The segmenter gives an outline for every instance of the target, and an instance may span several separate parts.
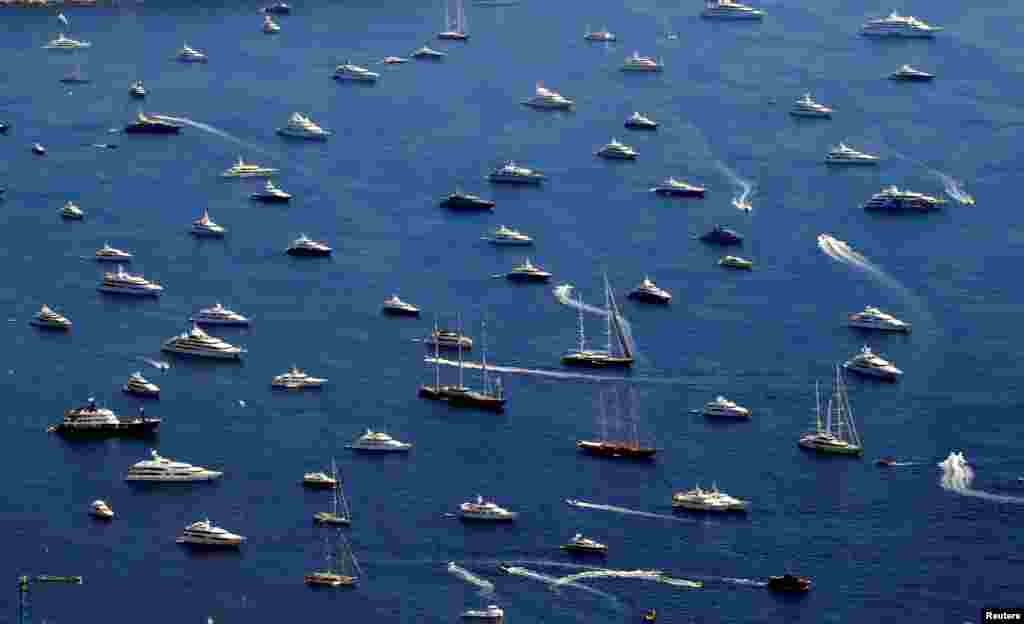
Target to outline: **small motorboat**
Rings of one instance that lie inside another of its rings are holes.
[[[656,621],[657,614],[655,609],[649,609],[643,613],[642,617],[643,621],[648,622],[652,622]]]
[[[810,578],[787,574],[779,576],[770,576],[768,580],[767,587],[769,590],[789,593],[803,593],[809,591],[812,584]]]
[[[95,500],[91,506],[91,515],[92,515],[98,518],[107,520],[114,518],[114,513],[107,503],[101,500]]]
[[[41,155],[46,155],[46,149],[39,143],[33,143],[31,150],[34,154]]]
[[[897,463],[897,459],[892,456],[886,456],[881,458],[876,461],[876,465],[882,467],[889,467],[893,466]]]

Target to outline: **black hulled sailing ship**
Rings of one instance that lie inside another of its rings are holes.
[[[612,437],[609,436],[609,424],[606,415],[606,396],[603,391],[600,398],[600,419],[601,437],[597,440],[579,440],[576,445],[579,450],[594,455],[605,457],[636,459],[652,459],[658,450],[654,447],[642,445],[639,439],[638,426],[635,418],[631,418],[632,422],[627,425],[617,416],[618,410],[617,393],[612,396],[616,400],[612,404],[613,422],[614,426]],[[631,400],[635,401],[635,397],[631,394]]]
[[[462,342],[458,342],[458,353],[459,361],[457,385],[441,385],[440,380],[439,342],[434,341],[434,383],[421,385],[418,391],[419,397],[437,400],[443,400],[454,406],[478,408],[502,413],[506,402],[500,378],[496,377],[492,385],[487,366],[484,327],[482,322],[481,329],[481,355],[482,389],[474,390],[464,384],[464,363]],[[435,322],[434,333],[439,331]],[[460,323],[459,333],[462,335]]]
[[[578,340],[577,349],[565,353],[561,358],[562,364],[592,367],[630,367],[634,360],[630,342],[626,337],[623,328],[623,319],[617,308],[612,290],[605,275],[605,306],[607,342],[607,348],[603,350],[588,349],[586,343],[583,319],[583,305],[582,300],[578,300],[579,319]]]

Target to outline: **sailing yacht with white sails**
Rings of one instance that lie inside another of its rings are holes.
[[[332,506],[330,511],[322,511],[314,513],[314,522],[320,525],[335,526],[342,525],[347,526],[351,524],[351,513],[346,499],[343,492],[335,460],[332,457],[331,476],[335,484],[331,487],[332,493]]]
[[[816,413],[815,430],[803,433],[798,442],[798,446],[821,453],[862,456],[863,447],[854,419],[840,365],[834,365],[835,376],[833,394],[826,407],[824,421],[822,415],[822,409],[817,382],[815,387],[816,401]]]
[[[579,319],[578,340],[578,348],[564,354],[561,358],[562,364],[596,367],[630,367],[634,361],[630,342],[625,336],[622,325],[622,317],[617,308],[612,290],[605,275],[605,307],[607,342],[607,347],[604,351],[587,349],[584,331],[583,314],[583,300],[578,300]]]

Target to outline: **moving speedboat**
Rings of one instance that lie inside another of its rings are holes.
[[[67,410],[64,415],[63,421],[55,425],[48,427],[48,431],[67,436],[93,436],[104,437],[127,436],[148,436],[153,434],[158,428],[162,420],[158,418],[145,418],[142,408],[138,417],[134,418],[120,418],[110,409],[97,407],[94,399],[90,398],[85,406]]]
[[[778,576],[770,576],[767,583],[767,588],[772,591],[791,593],[801,593],[809,591],[812,585],[812,581],[806,577],[796,576],[788,574]]]
[[[349,60],[345,63],[337,66],[333,76],[334,80],[345,81],[370,82],[376,82],[380,75],[365,68],[352,64]]]
[[[144,98],[147,94],[146,88],[145,89],[141,80],[135,80],[131,85],[129,89],[129,93],[132,97],[139,98]]]
[[[381,62],[385,64],[401,64],[406,63],[410,60],[402,57],[392,56],[386,56]]]
[[[408,451],[412,448],[412,444],[397,440],[388,434],[382,431],[376,431],[366,428],[365,433],[345,447],[353,450],[379,452],[404,452]]]
[[[643,115],[638,112],[634,112],[626,121],[624,125],[626,128],[635,129],[653,130],[658,128],[658,123]]]
[[[889,381],[896,381],[904,372],[888,361],[875,354],[866,344],[861,348],[860,352],[844,363],[843,367],[847,370],[863,375]]]
[[[540,185],[546,178],[542,173],[525,167],[518,166],[515,162],[509,160],[486,176],[489,181],[496,183],[529,184]]]
[[[688,183],[669,177],[658,185],[652,188],[651,191],[659,195],[669,196],[692,197],[704,197],[706,191],[705,187],[688,184]]]
[[[741,406],[734,402],[729,400],[722,396],[718,396],[716,399],[705,404],[702,410],[703,415],[711,417],[724,417],[738,419],[750,419],[751,413],[749,409]]]
[[[608,549],[607,545],[585,537],[581,533],[576,533],[570,541],[560,547],[563,550],[574,552],[587,553],[606,554]]]
[[[193,323],[190,331],[184,332],[165,341],[161,347],[162,351],[205,358],[239,360],[246,349],[232,345],[221,339],[208,334],[195,323]]]
[[[401,300],[397,295],[393,294],[390,298],[386,299],[382,306],[382,312],[386,314],[402,316],[414,316],[418,317],[420,313],[420,309],[414,305]]]
[[[106,261],[129,262],[133,256],[130,252],[111,247],[106,241],[103,246],[95,252],[94,256],[97,261]]]
[[[160,391],[160,387],[149,381],[142,376],[140,372],[135,372],[130,375],[127,383],[121,389],[126,393],[140,396],[158,398]]]
[[[265,182],[264,189],[250,194],[250,199],[267,203],[285,203],[291,201],[292,195],[274,185],[275,184],[269,179]]]
[[[177,60],[190,63],[206,63],[208,60],[207,56],[203,53],[190,47],[187,43],[184,43],[182,48],[177,52]]]
[[[158,296],[163,292],[163,287],[157,283],[148,280],[141,275],[135,275],[125,272],[122,266],[118,264],[116,272],[105,273],[98,291],[113,294],[126,294],[140,296]]]
[[[527,281],[546,282],[551,278],[552,274],[539,267],[532,264],[530,259],[526,258],[523,264],[514,267],[510,272],[505,275],[507,279],[513,281]]]
[[[263,23],[261,28],[263,33],[268,34],[274,34],[279,33],[281,29],[279,25],[274,21],[270,15],[264,15]]]
[[[868,306],[863,311],[849,315],[847,324],[851,327],[876,330],[909,333],[911,329],[911,325],[891,315],[886,313],[875,307]]]
[[[114,518],[114,513],[107,503],[101,500],[94,500],[90,507],[90,514],[98,518],[107,520]]]
[[[747,259],[731,255],[727,255],[718,260],[718,265],[723,267],[747,270],[752,270],[753,266],[753,262]]]
[[[250,320],[246,317],[224,307],[221,303],[217,302],[211,307],[202,309],[190,317],[189,320],[195,323],[210,325],[222,325],[245,326],[250,325]]]
[[[299,238],[295,239],[289,246],[286,251],[287,255],[300,256],[330,256],[333,250],[326,243],[310,240],[305,234],[301,234]]]
[[[733,20],[759,20],[763,18],[765,13],[763,10],[754,8],[731,0],[707,0],[704,8],[701,13],[701,17],[712,19]]]
[[[138,462],[130,467],[124,480],[128,481],[167,482],[186,482],[215,480],[223,476],[223,472],[210,470],[206,468],[172,460],[159,455],[156,450],[151,450],[151,459]]]
[[[92,44],[89,42],[76,40],[68,37],[62,32],[54,39],[42,47],[45,49],[67,51],[73,51],[78,49],[89,48]]]
[[[830,118],[833,111],[833,109],[817,102],[812,99],[810,93],[806,93],[797,99],[790,111],[790,115],[801,117]]]
[[[919,19],[912,16],[904,16],[893,10],[888,16],[884,17],[871,19],[862,26],[861,33],[866,36],[885,37],[918,38],[932,38],[936,32],[940,32],[944,28],[931,26]]]
[[[272,380],[272,387],[288,389],[321,388],[328,380],[324,378],[319,378],[311,376],[293,365],[286,373],[274,376]]]
[[[616,36],[605,27],[596,31],[589,31],[589,26],[583,38],[588,41],[607,42],[611,42],[616,41]]]
[[[913,68],[911,66],[904,64],[897,71],[890,74],[889,79],[905,81],[931,81],[935,76],[932,74]]]
[[[749,506],[749,502],[736,498],[718,490],[717,486],[713,485],[711,490],[704,490],[698,485],[693,489],[674,493],[672,497],[672,509],[685,509],[695,511],[734,512],[745,512]]]
[[[221,174],[221,177],[228,178],[269,177],[278,172],[278,169],[245,162],[241,156],[239,156],[237,162]]]
[[[619,142],[613,138],[610,142],[597,151],[596,155],[607,159],[620,160],[635,160],[638,154],[633,148]]]
[[[668,304],[671,300],[673,296],[667,291],[658,287],[649,277],[645,276],[639,285],[634,289],[628,293],[627,298],[654,303]]]
[[[210,217],[208,213],[208,209],[204,208],[200,217],[192,222],[191,233],[199,237],[203,237],[222,238],[227,230],[222,226],[214,222]]]
[[[499,225],[490,235],[481,237],[481,239],[496,245],[511,246],[528,246],[533,244],[533,239],[529,236],[517,230],[509,228],[503,225]]]
[[[842,142],[830,149],[824,161],[829,164],[875,165],[877,165],[880,159],[879,157],[858,151],[849,147]]]
[[[176,134],[180,133],[182,126],[167,120],[147,116],[140,111],[137,115],[135,122],[128,125],[124,128],[124,132],[128,133],[145,134]]]
[[[80,220],[84,218],[84,212],[76,204],[69,200],[63,206],[60,211],[61,216],[66,219]]]
[[[72,322],[67,318],[56,312],[44,304],[29,322],[32,325],[42,328],[50,329],[67,330],[71,328]]]
[[[277,129],[277,133],[282,136],[292,137],[313,140],[326,140],[332,133],[332,131],[326,130],[315,123],[308,117],[296,112],[292,113],[286,126]]]
[[[460,518],[467,520],[500,521],[510,521],[516,519],[518,514],[503,508],[490,501],[485,501],[483,497],[479,495],[473,501],[465,502],[460,505]]]
[[[661,72],[664,67],[662,62],[651,57],[640,56],[639,53],[635,51],[632,56],[626,58],[620,69],[623,71],[638,72]]]
[[[522,102],[524,105],[540,109],[565,110],[571,109],[574,105],[573,101],[552,90],[545,88],[539,81],[536,86],[534,96]]]
[[[234,534],[222,528],[215,526],[207,519],[189,524],[184,530],[181,536],[176,539],[177,543],[182,544],[233,548],[237,548],[247,539],[243,536]]]
[[[492,210],[497,203],[492,200],[483,199],[477,195],[463,192],[457,188],[454,192],[449,194],[443,198],[440,204],[443,207],[455,209]]]
[[[463,618],[481,620],[499,620],[503,619],[504,613],[503,609],[495,605],[489,605],[484,609],[471,609],[464,611],[461,615]]]
[[[291,14],[292,6],[284,2],[279,2],[261,9],[264,13],[284,15]]]
[[[912,191],[901,190],[894,185],[884,188],[870,198],[863,206],[864,210],[873,211],[900,212],[910,211],[919,212],[928,212],[938,210],[941,204],[946,203],[943,199]]]
[[[719,225],[715,225],[713,229],[700,237],[702,241],[724,245],[741,244],[743,239],[741,235],[731,229],[725,228]]]
[[[445,57],[446,53],[435,50],[425,45],[412,52],[410,56],[417,59],[432,60],[439,60]]]

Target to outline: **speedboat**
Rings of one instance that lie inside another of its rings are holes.
[[[539,109],[568,110],[573,108],[574,104],[573,100],[566,98],[557,92],[546,88],[539,81],[536,86],[534,96],[522,102],[524,105]]]
[[[596,155],[607,159],[620,160],[635,160],[638,153],[631,147],[619,142],[613,138],[610,142],[597,151]]]
[[[214,325],[224,325],[245,326],[250,324],[250,320],[246,317],[224,307],[221,303],[217,302],[212,307],[201,309],[189,318],[190,321],[201,324]]]
[[[552,274],[539,267],[532,264],[530,259],[526,258],[523,264],[514,267],[510,272],[505,275],[507,279],[513,281],[527,281],[546,282],[551,278]]]
[[[73,202],[69,200],[63,206],[60,211],[61,216],[66,219],[80,220],[84,218],[84,212]]]
[[[496,245],[511,246],[528,246],[533,244],[533,239],[526,234],[517,230],[509,228],[503,225],[499,225],[490,235],[483,236],[481,239]]]
[[[902,16],[895,10],[885,17],[871,19],[862,26],[861,34],[866,36],[885,37],[918,38],[932,38],[936,32],[943,31],[942,27],[931,26],[923,21],[912,16]]]
[[[560,547],[563,550],[574,552],[589,553],[606,554],[608,549],[607,545],[585,537],[581,533],[576,533],[570,541]]]
[[[864,210],[873,211],[898,212],[910,211],[917,212],[929,212],[938,210],[941,204],[946,203],[943,199],[912,191],[901,190],[894,185],[882,189],[879,193],[874,194],[863,206]]]
[[[713,229],[700,237],[702,241],[724,245],[741,244],[743,239],[741,235],[731,229],[725,228],[719,225],[715,225]]]
[[[898,368],[892,363],[875,354],[866,344],[861,348],[860,352],[844,363],[843,367],[847,370],[863,375],[893,382],[903,375],[903,371]]]
[[[114,513],[107,503],[102,500],[94,500],[90,507],[90,514],[101,519],[111,519],[114,517]]]
[[[791,593],[801,593],[809,591],[812,585],[812,581],[806,577],[785,574],[780,576],[769,576],[767,584],[767,588],[772,591]]]
[[[443,207],[455,209],[488,210],[492,210],[497,203],[492,200],[484,199],[474,194],[462,192],[458,187],[454,192],[449,194],[443,198],[440,204]]]
[[[140,461],[130,467],[125,478],[126,481],[173,482],[211,481],[223,477],[223,472],[210,470],[204,467],[197,466],[163,457],[158,454],[156,450],[151,450],[151,459]]]
[[[812,99],[810,93],[806,93],[796,100],[793,106],[790,110],[790,115],[801,117],[830,118],[833,111],[833,109],[825,105],[818,103]]]
[[[441,349],[454,349],[471,350],[473,347],[473,340],[468,336],[464,335],[457,331],[438,329],[434,329],[428,337],[424,341],[427,345]]]
[[[839,144],[831,148],[825,158],[826,164],[877,165],[880,159],[879,157],[858,151],[849,147],[843,143]]]
[[[408,451],[412,448],[412,444],[397,440],[388,434],[382,431],[375,431],[367,428],[364,433],[345,447],[353,450],[379,452],[404,452]]]
[[[501,620],[504,615],[504,610],[495,605],[489,605],[484,609],[471,609],[464,611],[460,616],[467,619],[486,620]]]
[[[162,351],[205,358],[239,360],[245,349],[228,343],[222,339],[209,335],[194,322],[189,332],[184,332],[165,341],[161,347]]]
[[[237,548],[247,539],[243,536],[231,533],[224,529],[214,525],[207,519],[189,524],[184,530],[181,536],[176,539],[177,543],[182,544],[220,547]]]
[[[28,323],[34,326],[48,329],[69,330],[72,326],[72,322],[66,317],[54,311],[48,306],[44,304]]]
[[[140,408],[138,418],[119,418],[111,409],[98,407],[94,399],[90,398],[85,406],[71,409],[66,411],[62,422],[48,427],[47,431],[67,436],[102,437],[133,436],[150,436],[156,431],[161,423],[161,418],[145,418],[144,409]]]
[[[129,93],[132,97],[139,98],[144,98],[147,94],[146,88],[145,89],[141,80],[136,80],[131,84],[129,89]]]
[[[261,9],[264,13],[284,15],[291,14],[292,6],[284,2],[279,2]]]
[[[419,316],[420,312],[419,308],[409,303],[402,301],[397,295],[393,294],[390,298],[386,299],[382,306],[382,312],[386,314],[405,316]]]
[[[712,19],[733,20],[759,20],[763,18],[765,13],[763,10],[759,9],[730,0],[706,0],[705,7],[701,13],[701,17]]]
[[[704,490],[698,485],[693,489],[674,493],[672,497],[672,508],[677,509],[684,509],[696,511],[731,512],[745,512],[749,506],[749,502],[734,497],[719,491],[715,484],[710,490]]]
[[[160,391],[160,387],[149,381],[142,376],[140,372],[133,372],[130,376],[127,382],[122,388],[125,393],[132,394],[139,396],[158,398]]]
[[[286,126],[277,129],[277,133],[282,136],[300,138],[314,140],[326,140],[333,132],[323,129],[309,118],[298,112],[291,113],[291,115]]]
[[[439,60],[446,56],[446,53],[435,50],[425,45],[413,51],[410,56],[417,59],[432,60]]]
[[[263,190],[255,192],[250,194],[250,199],[267,203],[285,203],[291,201],[292,195],[274,185],[272,181],[268,179],[265,183]]]
[[[509,160],[486,176],[489,181],[496,183],[531,184],[540,185],[546,178],[542,173],[525,167],[518,166],[515,162]]]
[[[673,296],[667,291],[658,287],[649,277],[645,276],[638,286],[628,293],[627,298],[654,303],[668,304],[671,300]]]
[[[638,112],[634,112],[626,121],[624,125],[626,128],[635,129],[652,130],[657,129],[658,123],[643,115]]]
[[[642,617],[643,621],[648,622],[656,622],[657,613],[655,609],[648,609],[643,613]]]
[[[911,331],[911,325],[891,315],[886,313],[875,307],[868,306],[863,311],[849,315],[847,322],[848,326],[857,328],[908,333]]]
[[[711,417],[724,417],[738,419],[750,419],[751,413],[749,409],[741,406],[734,402],[729,400],[722,396],[718,396],[716,399],[705,404],[702,410],[703,415]]]
[[[184,43],[182,48],[177,52],[177,60],[190,63],[206,63],[208,60],[207,56],[203,53],[190,47],[187,43]]]
[[[890,74],[889,79],[905,81],[931,81],[935,77],[934,75],[914,68],[909,65],[903,64],[897,71]]]
[[[263,33],[268,34],[274,34],[279,33],[281,29],[279,25],[274,21],[270,15],[264,15],[263,23],[261,28]]]
[[[631,56],[626,58],[620,69],[623,71],[638,72],[661,72],[664,67],[662,62],[651,57],[640,56],[636,50]]]
[[[349,60],[345,63],[337,66],[333,76],[334,80],[345,81],[370,82],[376,82],[380,75],[365,68],[352,64]]]
[[[128,133],[143,134],[179,134],[182,126],[164,119],[154,117],[150,117],[141,112],[137,112],[136,121],[128,125],[124,128],[124,132]]]
[[[31,150],[34,154],[39,155],[46,155],[46,149],[41,144],[37,142],[31,146]]]
[[[157,283],[146,279],[141,275],[135,275],[125,272],[122,266],[118,265],[116,271],[105,273],[98,291],[113,294],[126,294],[140,296],[158,296],[163,292],[163,287]]]
[[[269,177],[279,171],[278,169],[245,162],[241,156],[239,156],[237,162],[221,174],[221,177],[228,178]]]
[[[62,32],[54,39],[43,46],[44,49],[68,51],[73,51],[79,49],[88,48],[92,45],[90,42],[77,40],[68,37]]]
[[[673,177],[669,177],[658,185],[650,189],[655,194],[667,196],[694,197],[704,197],[706,191],[705,187],[693,185],[687,183],[683,181],[678,180]]]
[[[589,27],[583,38],[588,41],[605,42],[612,42],[616,41],[616,36],[607,29],[607,26],[597,31],[589,31]]]
[[[287,372],[273,377],[271,387],[288,389],[321,388],[328,380],[324,378],[319,378],[311,376],[293,365]]]
[[[286,251],[287,255],[298,256],[330,256],[333,250],[326,243],[312,240],[308,238],[305,234],[301,234],[299,238],[295,239],[289,246]]]
[[[338,483],[336,478],[333,473],[329,474],[323,471],[317,471],[304,474],[302,482],[304,486],[321,489],[332,489],[337,487]]]
[[[97,261],[106,261],[129,262],[133,256],[130,252],[111,247],[106,241],[103,246],[95,252],[94,256]]]
[[[208,214],[208,210],[205,207],[200,217],[192,222],[191,232],[198,237],[207,237],[220,238],[224,236],[226,229],[212,220]]]
[[[723,267],[747,270],[752,270],[753,266],[753,262],[749,260],[736,256],[731,255],[727,255],[718,260],[718,265]]]
[[[503,508],[490,501],[485,501],[483,497],[478,495],[474,501],[465,502],[460,505],[460,518],[468,520],[501,521],[510,521],[516,519],[518,514]]]
[[[401,64],[406,63],[410,60],[402,57],[392,56],[386,56],[380,63],[387,64]]]

